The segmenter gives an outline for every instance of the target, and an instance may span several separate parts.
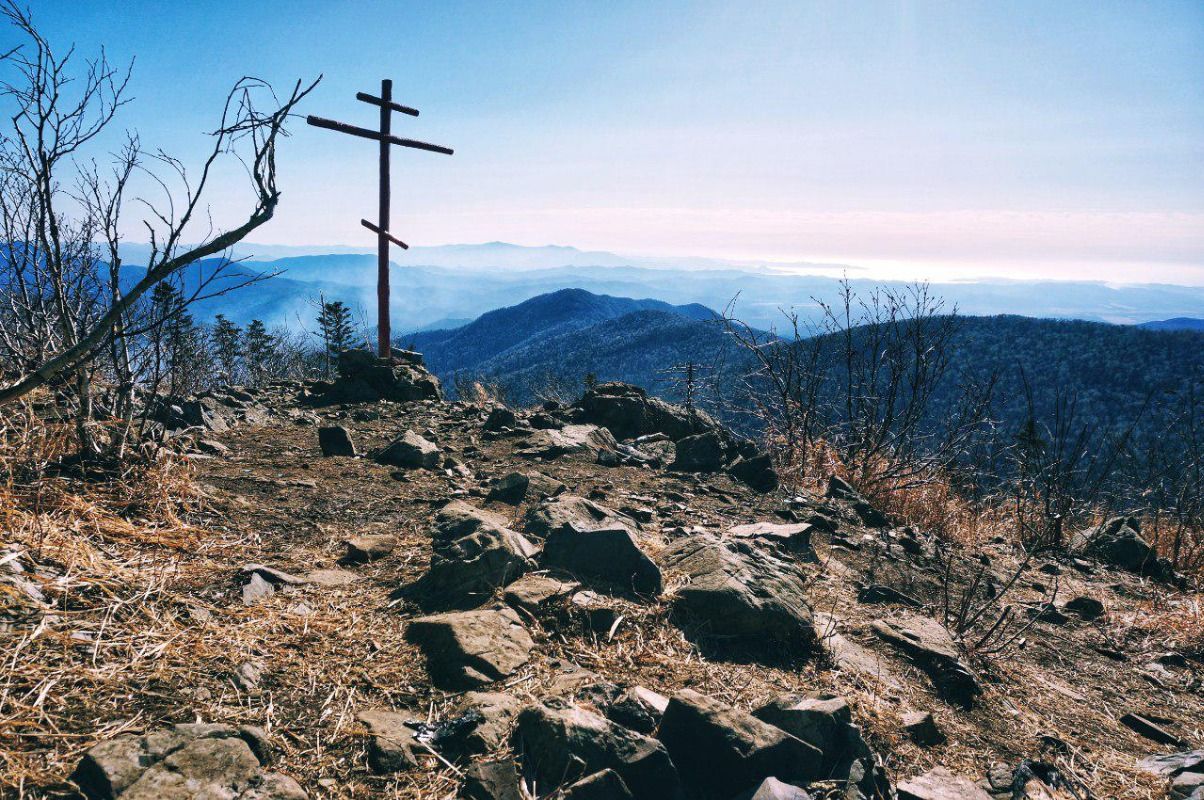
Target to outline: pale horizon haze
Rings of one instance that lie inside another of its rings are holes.
[[[503,241],[527,245],[558,244],[625,254],[848,264],[883,277],[949,279],[988,276],[1204,285],[1204,4],[1198,2],[754,2],[512,2],[196,2],[185,4],[34,1],[32,15],[53,45],[91,55],[103,45],[114,62],[136,57],[131,97],[116,126],[138,130],[144,142],[197,164],[228,88],[243,74],[262,76],[282,90],[298,78],[326,77],[300,111],[374,128],[375,109],[353,98],[392,77],[396,100],[422,109],[420,118],[395,117],[394,133],[455,147],[455,156],[395,150],[393,231],[414,245]],[[283,200],[276,219],[251,237],[256,243],[372,246],[358,219],[376,216],[376,146],[297,122],[281,151]],[[210,198],[217,221],[233,221],[246,203],[245,188],[231,172]]]

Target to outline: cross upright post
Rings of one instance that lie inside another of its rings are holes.
[[[378,353],[383,358],[388,358],[391,354],[390,295],[389,274],[389,241],[385,233],[390,226],[390,144],[387,138],[391,131],[391,119],[392,81],[384,78],[381,82],[380,128],[381,138],[379,147],[380,152],[379,207],[378,229]]]
[[[307,124],[379,142],[379,210],[377,224],[361,218],[361,225],[376,234],[378,239],[378,354],[383,358],[389,358],[391,354],[390,297],[388,247],[390,242],[408,250],[406,244],[390,232],[390,148],[394,145],[452,155],[452,149],[424,142],[396,137],[391,134],[391,113],[395,111],[417,117],[419,111],[392,101],[392,81],[384,78],[381,82],[381,95],[377,97],[361,92],[356,95],[357,100],[378,106],[380,110],[379,130],[375,131],[312,115],[307,117]]]

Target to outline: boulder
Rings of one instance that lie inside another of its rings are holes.
[[[567,489],[564,484],[539,472],[511,472],[496,481],[490,490],[486,500],[503,502],[512,505],[517,505],[525,501],[538,501],[561,494]]]
[[[819,778],[823,755],[817,748],[762,720],[692,690],[682,690],[669,700],[657,734],[658,739],[665,745],[685,784],[694,796],[705,799],[726,800],[739,793],[757,787],[765,778],[774,777],[789,781],[807,782]]]
[[[576,530],[568,526],[560,526],[550,532],[545,540],[542,559],[544,566],[563,570],[590,583],[599,583],[622,591],[651,596],[659,595],[663,586],[659,567],[637,546],[633,533],[625,527],[617,527],[588,530]]]
[[[1184,772],[1197,772],[1204,773],[1204,749],[1185,751],[1170,754],[1150,756],[1138,762],[1138,767],[1144,771],[1159,776],[1169,777]]]
[[[760,453],[749,458],[737,457],[727,468],[727,472],[756,491],[763,493],[773,492],[780,487],[780,480],[769,453]]]
[[[1140,520],[1134,517],[1115,517],[1098,526],[1080,532],[1071,537],[1070,552],[1098,561],[1109,566],[1163,580],[1171,580],[1175,574],[1167,561],[1158,557],[1156,551],[1140,534]]]
[[[567,425],[562,428],[538,430],[526,440],[526,446],[517,453],[523,457],[550,460],[570,455],[587,455],[591,460],[596,459],[600,452],[617,452],[617,443],[613,435],[606,429],[591,425]]]
[[[817,640],[811,607],[805,599],[805,583],[797,568],[741,542],[725,542],[705,534],[697,534],[678,540],[662,552],[662,562],[667,568],[687,574],[689,582],[677,591],[674,603],[675,610],[684,614],[699,632],[753,645],[784,644],[792,651],[812,648]]]
[[[397,545],[397,537],[391,534],[365,534],[345,541],[346,553],[342,561],[349,563],[363,563],[377,560],[390,554]]]
[[[505,678],[527,663],[534,643],[515,612],[510,608],[447,613],[412,619],[406,629],[406,639],[420,647],[424,653],[432,682],[436,687],[453,691],[477,688]]]
[[[357,718],[368,730],[370,736],[368,752],[369,766],[375,774],[388,774],[408,770],[418,765],[413,746],[413,731],[406,723],[410,716],[385,709],[369,709],[358,713]]]
[[[676,471],[709,473],[721,470],[726,462],[726,453],[723,440],[716,431],[709,431],[685,437],[676,442],[676,458],[669,468]]]
[[[394,350],[389,358],[380,358],[368,350],[358,349],[342,351],[338,359],[338,380],[328,386],[323,399],[327,402],[374,402],[380,400],[399,402],[414,402],[424,400],[442,400],[442,392],[439,380],[425,369],[421,354],[408,351]]]
[[[982,687],[973,673],[960,659],[960,655],[948,631],[931,618],[916,616],[891,620],[880,620],[871,624],[871,629],[882,639],[903,653],[929,675],[941,697],[959,706],[971,708],[982,691]]]
[[[88,750],[70,778],[90,800],[190,800],[200,797],[219,797],[231,800],[306,800],[307,795],[292,779],[280,774],[263,770],[264,763],[255,751],[263,746],[258,731],[217,724],[181,724],[140,735],[127,734],[99,743]]]
[[[394,466],[415,469],[436,469],[440,463],[441,453],[438,447],[412,430],[407,431],[380,450],[374,457],[378,462]]]
[[[660,742],[624,728],[605,718],[579,707],[555,701],[529,706],[519,714],[515,736],[515,748],[523,754],[526,771],[535,777],[536,785],[550,789],[572,783],[599,771],[611,769],[621,778],[635,800],[672,800],[681,796],[678,775],[666,749]]]
[[[675,441],[703,430],[717,428],[716,423],[702,412],[689,413],[684,409],[648,395],[644,389],[630,384],[613,382],[600,384],[586,391],[577,405],[582,420],[608,428],[618,439],[630,439],[660,433]]]
[[[991,795],[973,781],[960,776],[956,776],[942,768],[937,768],[929,772],[901,783],[897,786],[898,800],[992,800]]]
[[[324,457],[341,456],[354,457],[357,453],[356,448],[347,429],[342,426],[325,426],[319,428],[318,433],[319,447]]]
[[[625,727],[643,734],[651,734],[659,725],[668,704],[668,698],[644,687],[636,686],[626,690],[606,708],[606,714],[611,720]]]
[[[491,598],[496,590],[515,580],[534,567],[534,561],[539,549],[520,534],[501,525],[499,518],[461,501],[454,501],[436,516],[436,530],[432,533],[433,551],[428,572],[416,582],[403,590],[403,594],[427,609],[466,609],[480,606]],[[464,534],[452,539],[458,533]]]
[[[845,782],[856,785],[866,797],[889,796],[889,781],[880,761],[863,739],[860,729],[852,723],[852,715],[848,703],[842,698],[830,695],[812,698],[795,695],[785,695],[774,700],[753,712],[755,716],[813,746],[823,754],[818,773],[823,779]]]
[[[484,431],[496,432],[508,428],[514,428],[517,424],[518,420],[514,411],[503,406],[499,406],[492,409],[483,426]]]
[[[576,495],[563,494],[528,510],[524,523],[524,531],[544,540],[554,532],[581,532],[604,529],[639,527],[634,520],[603,505]]]

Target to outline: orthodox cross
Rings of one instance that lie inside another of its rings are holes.
[[[307,116],[307,124],[372,140],[379,141],[379,207],[378,222],[374,224],[363,218],[360,223],[378,236],[378,353],[383,358],[388,358],[391,352],[389,267],[388,248],[390,242],[406,250],[408,246],[390,232],[390,146],[395,145],[451,155],[455,152],[450,148],[391,135],[391,113],[395,111],[415,117],[419,115],[419,110],[392,102],[392,80],[384,79],[381,83],[381,93],[379,97],[362,92],[356,94],[356,99],[380,107],[379,132],[312,115]]]

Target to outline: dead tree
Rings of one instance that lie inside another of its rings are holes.
[[[197,175],[189,175],[181,162],[161,151],[148,152],[131,136],[107,177],[85,159],[84,148],[111,124],[127,101],[126,89],[132,66],[116,69],[102,54],[77,69],[73,50],[59,58],[35,27],[28,13],[11,0],[4,0],[0,11],[25,41],[0,59],[10,73],[0,83],[12,128],[0,135],[0,216],[6,243],[0,299],[9,382],[0,389],[0,404],[12,402],[43,386],[67,387],[74,399],[81,444],[86,452],[96,447],[88,428],[92,415],[90,382],[98,358],[108,350],[115,368],[119,394],[128,405],[133,389],[127,342],[156,320],[138,319],[139,302],[152,288],[200,260],[221,254],[272,218],[278,203],[276,147],[294,107],[317,85],[298,82],[283,100],[262,80],[244,76],[229,92],[209,151]],[[214,227],[204,200],[217,164],[230,157],[242,162],[251,186],[250,209],[243,223],[221,231]],[[138,201],[151,250],[144,272],[132,285],[124,285],[119,246],[130,199]],[[163,198],[129,197],[134,175],[161,191]]]

